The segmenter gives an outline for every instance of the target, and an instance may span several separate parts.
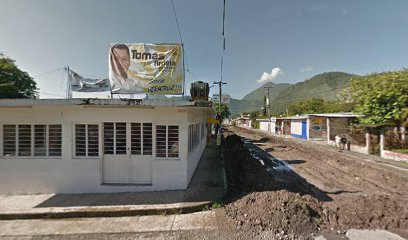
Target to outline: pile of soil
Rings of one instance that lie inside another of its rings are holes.
[[[330,203],[332,211],[330,211],[327,226],[329,228],[338,229],[359,228],[363,229],[374,228],[386,228],[384,229],[395,228],[408,229],[408,205],[404,202],[397,200],[389,195],[361,195],[359,196],[344,196],[340,198],[334,203]]]
[[[319,189],[294,171],[290,172],[277,172],[266,171],[265,166],[255,159],[244,145],[240,137],[231,132],[226,132],[223,151],[228,188],[228,192],[225,206],[222,210],[226,220],[233,229],[254,234],[270,232],[273,238],[281,239],[313,239],[312,234],[322,231],[327,232],[342,232],[349,228],[378,228],[387,229],[391,228],[408,229],[408,207],[406,203],[405,178],[391,172],[387,172],[364,165],[363,173],[358,165],[333,153],[326,153],[322,150],[309,152],[300,148],[299,144],[291,144],[285,140],[262,138],[253,138],[253,142],[266,142],[265,148],[270,148],[273,143],[275,154],[279,152],[281,159],[286,153],[288,161],[298,162],[304,164],[312,164],[311,159],[323,159],[313,165],[307,165],[315,170],[314,175],[321,176],[323,189]],[[385,188],[382,180],[377,182],[370,172],[383,174],[388,179],[395,180],[392,188]],[[343,167],[338,162],[347,162]],[[362,173],[354,176],[356,171]],[[328,158],[325,164],[323,157]],[[359,175],[360,180],[354,180]],[[304,166],[301,170],[307,170]]]
[[[277,191],[255,192],[243,197],[230,204],[226,205],[225,209],[226,215],[230,217],[237,229],[248,231],[269,231],[276,236],[293,238],[299,236],[312,236],[311,234],[318,231],[320,226],[323,222],[321,215],[323,210],[321,203],[309,196],[302,196],[296,193],[292,193],[285,190]]]
[[[302,236],[311,236],[311,234],[317,232],[321,226],[325,224],[326,216],[321,217],[323,212],[322,203],[308,195],[308,190],[296,181],[291,173],[286,173],[287,181],[282,181],[282,175],[278,179],[273,177],[273,174],[268,173],[262,165],[252,157],[248,150],[243,145],[241,138],[236,135],[230,135],[225,139],[224,156],[228,187],[228,193],[225,208],[225,215],[229,218],[230,222],[236,229],[248,232],[255,232],[268,231],[272,233],[274,237],[281,237],[290,239]],[[276,172],[276,176],[282,173]]]

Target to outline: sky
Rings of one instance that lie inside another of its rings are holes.
[[[308,79],[317,74],[332,71],[340,71],[362,75],[370,73],[395,70],[408,67],[408,0],[341,0],[226,0],[226,17],[225,28],[226,48],[224,58],[223,80],[229,84],[223,86],[224,91],[238,100],[267,81],[278,83],[294,83]],[[60,98],[66,96],[66,73],[62,70],[66,65],[83,76],[91,78],[108,78],[108,44],[112,42],[119,43],[170,43],[181,42],[178,32],[170,0],[68,0],[0,0],[0,52],[15,60],[18,66],[32,76],[38,84],[41,98]],[[222,53],[222,0],[173,0],[179,23],[185,51],[186,73],[186,93],[189,93],[189,85],[196,80],[212,83],[221,79],[220,65]],[[107,94],[96,94],[92,93],[73,97],[107,97]]]

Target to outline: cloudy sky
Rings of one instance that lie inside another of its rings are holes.
[[[226,52],[224,62],[224,79],[229,84],[224,86],[226,91],[235,98],[239,98],[268,81],[295,83],[311,77],[316,74],[329,71],[342,71],[359,74],[400,69],[408,66],[408,1],[404,0],[307,0],[255,0],[251,1],[237,0],[227,0],[226,17]],[[0,18],[0,52],[16,60],[19,67],[33,75],[40,86],[41,97],[46,98],[65,96],[65,77],[61,68],[69,66],[85,77],[108,77],[108,43],[113,42],[135,43],[144,42],[149,43],[180,42],[170,0],[121,0],[117,1],[97,0],[35,0],[0,0],[1,11]],[[187,87],[192,81],[199,80],[211,83],[220,79],[220,64],[222,48],[222,0],[201,1],[197,0],[173,0],[178,16],[185,47],[186,60],[191,73],[186,73]]]

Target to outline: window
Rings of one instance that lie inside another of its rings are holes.
[[[156,128],[156,157],[165,158],[178,158],[179,156],[179,127],[175,126],[157,125]]]
[[[152,155],[152,123],[143,123],[143,155]]]
[[[193,124],[189,125],[189,152],[192,152],[199,143],[200,141],[200,132],[199,127],[200,129],[200,124],[196,123],[198,124]]]
[[[134,155],[140,155],[142,154],[141,147],[142,144],[141,139],[141,124],[139,123],[131,123],[131,154]]]
[[[125,155],[127,151],[126,150],[126,123],[104,123],[104,153],[106,154]]]
[[[127,132],[130,127],[130,155],[152,155],[152,123],[104,123],[104,154],[108,154],[123,155],[128,154],[127,149]]]
[[[204,139],[206,136],[206,123],[201,123],[201,139]]]
[[[27,157],[32,156],[61,156],[62,140],[61,141],[62,125],[47,125],[41,124],[38,125],[24,124],[18,125],[3,125],[3,156],[23,156]]]
[[[48,133],[49,139],[49,156],[61,156],[62,143],[61,138],[62,133],[62,129],[61,125],[49,125],[49,135]]]
[[[16,125],[3,125],[3,155],[6,156],[16,156]]]
[[[75,127],[75,156],[87,156],[91,157],[95,156],[99,156],[99,135],[98,130],[99,128],[97,124],[76,124]]]

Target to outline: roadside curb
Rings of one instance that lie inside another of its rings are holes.
[[[150,208],[145,208],[133,209],[130,207],[106,207],[102,208],[98,207],[88,207],[84,209],[72,209],[60,211],[53,209],[47,212],[38,212],[0,213],[0,220],[46,219],[80,218],[116,217],[138,216],[153,215],[162,215],[185,214],[197,212],[202,211],[209,208],[214,202],[212,201],[205,201],[207,202],[193,203],[195,204],[189,203],[190,204],[181,203],[181,206],[176,207],[162,208],[156,208],[158,209]]]

